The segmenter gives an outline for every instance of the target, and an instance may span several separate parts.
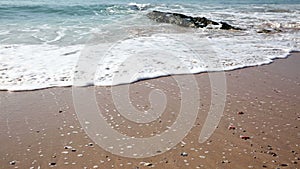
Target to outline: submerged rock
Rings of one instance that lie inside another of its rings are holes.
[[[261,29],[263,30],[258,30],[257,33],[263,33],[268,34],[282,32],[282,30],[278,29]]]
[[[243,30],[243,29],[236,27],[232,26],[225,22],[220,22],[222,25],[220,29],[229,30]]]
[[[184,15],[185,14],[167,12],[155,11],[151,11],[153,12],[149,12],[147,15],[148,18],[160,23],[167,23],[174,24],[185,27],[196,28],[203,28],[208,26],[209,25],[213,25],[217,26],[217,25],[221,28],[219,29],[230,30],[243,30],[243,29],[236,27],[230,25],[225,22],[221,22],[219,23],[211,20],[204,17],[195,17]]]

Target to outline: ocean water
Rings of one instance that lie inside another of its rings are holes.
[[[234,0],[171,0],[120,1],[72,0],[67,1],[57,0],[0,0],[0,90],[9,90],[13,91],[38,89],[57,86],[70,86],[74,84],[74,79],[84,76],[83,68],[78,72],[79,61],[84,60],[92,64],[96,64],[95,75],[79,85],[96,85],[103,86],[130,83],[142,79],[152,78],[172,74],[200,73],[200,72],[228,70],[271,63],[274,59],[286,57],[289,52],[295,50],[300,50],[300,0],[250,0],[246,1]],[[231,31],[221,30],[212,27],[201,29],[184,28],[173,25],[157,23],[148,19],[145,14],[153,10],[182,13],[187,15],[204,17],[216,21],[224,21],[232,25],[247,29],[243,31]],[[263,29],[273,30],[273,33],[257,33]]]

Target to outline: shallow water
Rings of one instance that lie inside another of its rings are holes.
[[[74,0],[66,2],[60,1],[6,1],[0,0],[0,90],[29,90],[55,86],[68,86],[73,85],[74,72],[77,78],[85,75],[83,67],[78,68],[78,59],[83,60],[90,64],[95,64],[95,75],[81,85],[114,85],[122,83],[129,83],[137,80],[151,78],[171,74],[199,73],[199,72],[227,70],[270,63],[276,58],[286,57],[291,50],[300,50],[300,3],[296,1],[229,1],[171,1],[142,1],[138,4],[131,1],[98,1],[92,0],[82,1]],[[216,21],[225,21],[232,25],[246,29],[246,31],[230,31],[215,29],[191,29],[183,28],[173,25],[155,23],[147,18],[146,14],[153,10],[177,12],[193,16],[203,16]],[[275,33],[265,34],[256,32],[263,29],[271,30]]]

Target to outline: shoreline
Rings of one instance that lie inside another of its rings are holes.
[[[127,169],[138,168],[244,168],[299,168],[300,161],[299,148],[300,131],[299,126],[300,112],[300,74],[298,66],[300,62],[300,52],[293,52],[287,58],[276,59],[270,64],[243,68],[225,72],[227,84],[226,102],[222,118],[214,134],[204,143],[198,143],[198,138],[208,111],[211,105],[211,93],[210,80],[207,73],[203,73],[188,75],[174,75],[189,79],[192,75],[197,80],[199,91],[201,95],[199,112],[194,126],[183,141],[165,153],[150,158],[132,159],[111,154],[95,144],[85,133],[79,123],[74,108],[72,94],[72,87],[57,87],[31,91],[19,92],[0,91],[1,110],[0,115],[0,140],[1,168],[24,168],[37,167],[46,168],[50,167],[57,168],[123,168]],[[83,87],[88,91],[94,89],[100,110],[107,110],[103,114],[114,127],[118,131],[130,136],[143,138],[152,136],[162,132],[175,121],[180,107],[180,91],[172,75],[158,78],[144,80],[125,85],[98,87]],[[118,116],[111,93],[111,89],[120,89],[124,86],[130,88],[130,98],[137,110],[148,110],[151,105],[148,99],[152,89],[158,89],[165,92],[168,102],[165,110],[160,118],[142,126]],[[227,128],[232,125],[236,128],[233,131]],[[250,138],[245,140],[240,137],[245,136]],[[71,145],[72,149],[64,148]],[[192,102],[193,98],[187,101]],[[187,152],[187,155],[180,155]]]
[[[277,60],[284,59],[286,59],[291,56],[296,55],[300,53],[300,51],[292,50],[284,57],[276,58],[271,59],[272,61],[268,63],[264,63],[257,65],[247,66],[243,67],[239,67],[228,70],[218,71],[210,71],[195,73],[174,74],[163,75],[152,78],[149,78],[137,80],[129,83],[123,83],[115,85],[109,85],[105,86],[97,85],[91,84],[93,85],[79,86],[68,85],[66,86],[51,86],[42,88],[30,89],[18,90],[0,89],[0,92],[4,91],[11,92],[25,92],[29,91],[43,90],[53,88],[60,88],[85,87],[110,87],[117,86],[128,85],[140,82],[141,81],[154,79],[167,77],[174,76],[178,76],[193,75],[197,75],[205,73],[225,72],[235,71],[235,70],[251,68],[252,67],[256,67],[268,65],[273,63]]]

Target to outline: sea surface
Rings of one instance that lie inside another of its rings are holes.
[[[73,86],[75,79],[85,75],[85,67],[94,73],[90,80],[77,84],[104,86],[131,83],[138,80],[174,74],[181,74],[228,70],[271,63],[274,59],[287,57],[289,51],[300,50],[300,0],[294,0],[166,0],[118,1],[96,0],[0,0],[0,90],[16,91],[21,90],[32,90],[58,86]],[[146,14],[154,10],[182,13],[187,15],[204,17],[216,21],[223,21],[246,30],[242,31],[221,30],[217,28],[211,27],[201,29],[185,28],[174,25],[157,23],[147,18]],[[257,33],[264,29],[272,33]],[[88,67],[89,63],[94,66]]]

